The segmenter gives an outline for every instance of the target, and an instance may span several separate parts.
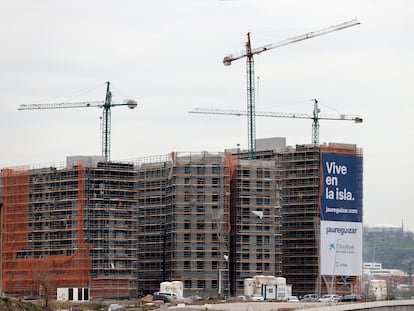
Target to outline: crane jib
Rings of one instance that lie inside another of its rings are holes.
[[[110,82],[106,82],[107,86],[106,95],[105,101],[89,101],[66,103],[36,104],[25,105],[21,105],[17,110],[30,110],[51,109],[74,108],[80,108],[97,107],[103,109],[102,126],[102,154],[105,158],[106,162],[110,160],[111,122],[111,117],[110,108],[116,106],[126,106],[131,109],[137,108],[137,103],[135,100],[131,99],[126,100],[122,103],[112,103],[112,93],[110,90]]]
[[[355,19],[350,21],[311,32],[301,35],[296,36],[274,43],[262,46],[251,50],[250,56],[259,54],[265,51],[284,46],[290,44],[308,39],[322,35],[354,26],[361,24]],[[249,56],[245,51],[241,53],[227,55],[223,60],[224,65],[228,66],[231,65],[231,62],[238,59]]]
[[[252,54],[258,54],[263,52],[269,50],[287,45],[293,43],[301,41],[322,35],[335,31],[341,30],[347,28],[361,24],[356,20],[354,20],[347,22],[334,26],[333,26],[316,31],[293,37],[271,44],[266,45],[252,50]]]

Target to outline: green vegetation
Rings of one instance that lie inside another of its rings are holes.
[[[377,262],[382,263],[383,268],[390,269],[400,269],[410,274],[413,274],[414,264],[414,233],[410,232],[393,232],[391,233],[381,232],[374,233],[364,233],[364,237],[363,258],[364,262]]]

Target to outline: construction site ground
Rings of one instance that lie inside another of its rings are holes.
[[[41,310],[34,304],[30,302],[25,302],[18,299],[7,297],[1,297],[0,300],[0,311],[36,311]]]

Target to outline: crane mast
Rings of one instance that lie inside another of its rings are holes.
[[[282,41],[266,45],[258,48],[252,49],[251,47],[250,32],[247,34],[246,51],[238,55],[231,54],[223,58],[223,64],[228,67],[234,61],[241,58],[246,57],[247,85],[247,105],[248,127],[248,150],[250,159],[255,159],[256,155],[255,144],[256,137],[255,130],[255,98],[254,75],[254,55],[259,54],[265,51],[280,47],[297,42],[323,35],[331,32],[340,30],[360,24],[356,19],[346,22],[326,28],[320,29],[320,30],[289,38]]]
[[[110,158],[110,142],[111,134],[110,136],[111,130],[111,114],[112,94],[110,90],[110,81],[106,82],[107,85],[105,101],[103,108],[103,118],[102,133],[103,137],[102,142],[102,154],[108,162]]]
[[[126,106],[131,109],[137,108],[137,101],[130,99],[125,101],[121,103],[112,103],[112,93],[110,90],[110,84],[109,80],[106,84],[106,95],[104,101],[89,101],[70,103],[63,103],[41,104],[21,105],[17,110],[27,110],[50,109],[73,108],[79,108],[94,107],[103,108],[102,125],[102,155],[105,159],[105,161],[110,161],[111,128],[111,107],[118,106]]]
[[[254,116],[267,117],[289,118],[306,119],[312,119],[312,144],[319,145],[319,120],[338,120],[353,121],[356,123],[362,123],[363,119],[359,116],[355,115],[347,115],[343,114],[339,115],[332,115],[320,114],[320,110],[318,106],[318,100],[313,98],[314,104],[314,108],[312,114],[298,113],[274,112],[270,112],[256,111]],[[248,116],[248,112],[244,110],[218,109],[196,108],[188,113],[207,114],[229,115],[242,116]]]
[[[254,63],[253,56],[251,48],[250,33],[247,34],[246,53],[247,57],[246,58],[247,85],[247,103],[248,125],[248,145],[249,159],[255,159],[256,156],[255,151],[256,150],[255,145],[256,138],[255,119],[255,97],[254,74]]]
[[[319,114],[320,110],[318,106],[318,102],[317,99],[313,99],[314,103],[313,116],[312,121],[313,119],[312,126],[312,142],[314,145],[318,145],[319,143]]]

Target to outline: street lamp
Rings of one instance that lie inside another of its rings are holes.
[[[228,268],[226,267],[226,268],[222,268],[218,269],[218,297],[220,298],[222,296],[223,292],[223,280],[222,273],[228,271]],[[227,266],[228,263],[229,257],[228,255],[223,255],[224,261],[225,259],[226,266]]]
[[[331,296],[334,292],[334,279],[336,278],[335,273],[337,262],[337,250],[338,244],[341,239],[342,238],[338,238],[334,246],[335,250],[334,257],[333,267],[331,279],[331,290],[330,288]]]

